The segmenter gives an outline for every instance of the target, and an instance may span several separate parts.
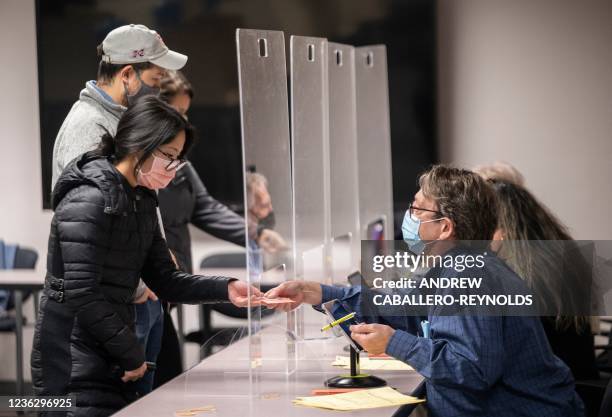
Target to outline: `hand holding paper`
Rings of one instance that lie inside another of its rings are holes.
[[[271,298],[267,297],[259,290],[255,286],[250,286],[250,290],[251,294],[249,303],[249,298],[248,294],[249,290],[249,286],[247,283],[240,281],[232,281],[228,286],[228,292],[230,301],[235,305],[239,307],[247,307],[249,306],[254,307],[263,305],[269,308],[277,308],[293,304],[293,299],[284,297]]]
[[[231,281],[228,285],[228,293],[229,301],[233,303],[236,307],[248,307],[249,303],[249,297],[248,295],[250,286],[251,298],[251,300],[257,299],[262,297],[263,293],[255,287],[249,285],[245,282],[238,280],[234,280],[236,281]]]
[[[315,304],[320,304],[321,302],[322,293],[320,284],[312,282],[302,281],[288,281],[283,283],[267,292],[264,297],[274,299],[281,297],[292,299],[292,304],[280,304],[274,307],[268,306],[271,308],[276,308],[282,311],[290,311],[296,308],[302,303]]]

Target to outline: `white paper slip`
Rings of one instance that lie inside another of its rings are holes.
[[[360,369],[369,371],[378,370],[387,370],[391,371],[402,370],[408,370],[413,371],[414,369],[409,365],[401,361],[394,359],[387,359],[383,360],[379,359],[364,358],[360,358]],[[332,364],[334,366],[340,367],[344,369],[350,369],[350,357],[346,356],[337,356],[336,359]]]

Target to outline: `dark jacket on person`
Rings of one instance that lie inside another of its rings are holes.
[[[245,247],[245,221],[243,217],[237,214],[211,196],[202,182],[198,174],[189,162],[184,167],[179,170],[171,183],[166,188],[159,191],[158,198],[168,245],[174,253],[181,268],[186,271],[192,271],[191,240],[188,225],[192,224],[198,228],[220,239]]]
[[[47,274],[36,327],[31,359],[32,377],[35,394],[40,396],[73,395],[76,399],[75,416],[108,416],[135,399],[130,385],[121,381],[122,371],[138,369],[145,361],[144,352],[133,331],[134,315],[132,297],[140,277],[158,295],[169,301],[187,303],[227,301],[229,278],[194,276],[177,270],[169,255],[168,248],[161,234],[156,214],[156,193],[142,187],[133,188],[109,160],[87,152],[69,164],[55,186],[52,201],[54,212],[48,246]]]
[[[573,325],[566,328],[558,328],[554,317],[542,317],[541,321],[554,354],[562,360],[571,370],[575,380],[588,380],[599,379],[599,372],[597,368],[595,355],[594,338],[589,323],[579,330]]]
[[[218,238],[243,246],[245,245],[245,222],[243,218],[218,201],[210,195],[192,164],[188,163],[177,172],[175,177],[166,188],[159,190],[158,199],[168,245],[174,254],[181,269],[187,272],[192,272],[193,268],[191,252],[191,239],[188,224],[192,224],[202,230]],[[180,345],[178,339],[178,335],[169,313],[169,305],[164,302],[164,317],[161,349],[157,358],[154,385],[157,387],[179,375],[183,370]],[[215,309],[230,309],[235,312],[242,310],[230,304],[216,305]],[[246,315],[246,309],[242,309]]]

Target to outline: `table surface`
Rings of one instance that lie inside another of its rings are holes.
[[[325,388],[324,381],[331,377],[350,372],[330,365],[337,355],[349,355],[343,349],[346,344],[343,338],[305,339],[296,341],[297,361],[287,360],[286,324],[285,315],[279,313],[257,334],[261,343],[259,347],[247,338],[242,339],[202,361],[198,365],[117,413],[116,417],[160,417],[174,416],[177,411],[210,405],[214,406],[217,411],[197,414],[201,416],[300,416],[323,416],[338,412],[295,406],[291,402],[298,396],[309,396],[313,389]],[[376,375],[386,380],[389,385],[406,394],[412,393],[422,381],[422,377],[414,371],[377,371]],[[306,335],[320,337],[321,315],[308,307],[302,307],[304,311]],[[347,413],[342,415],[369,416],[391,416],[397,408],[379,408]],[[262,357],[258,370],[249,375],[249,351],[260,351]],[[295,364],[295,369],[288,369],[289,364]]]
[[[0,270],[0,288],[5,289],[31,289],[42,288],[44,285],[46,272],[46,268],[39,268],[35,269],[22,269]]]
[[[349,355],[343,348],[346,344],[343,338],[321,338],[319,329],[323,323],[324,316],[308,307],[302,307],[304,316],[304,332],[306,339],[298,339],[295,343],[296,355],[288,354],[285,314],[279,314],[263,321],[264,328],[253,338],[244,338],[202,361],[197,365],[148,395],[114,415],[120,417],[151,417],[174,416],[176,411],[211,405],[217,409],[214,413],[207,412],[199,415],[232,416],[323,416],[334,412],[294,406],[291,401],[298,396],[308,396],[313,389],[324,388],[324,381],[334,376],[349,372],[330,365],[337,355]],[[11,289],[43,288],[46,270],[38,269],[0,270],[0,288]],[[377,371],[376,375],[386,380],[389,385],[406,394],[412,393],[422,381],[422,377],[414,371]],[[391,416],[396,408],[381,408],[342,414],[360,416]],[[209,269],[200,273],[241,276],[238,270]],[[252,357],[260,357],[259,366],[249,374]]]

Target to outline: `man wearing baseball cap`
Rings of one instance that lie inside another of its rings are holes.
[[[161,81],[166,70],[176,70],[182,68],[187,61],[187,56],[168,49],[159,34],[143,25],[130,24],[115,29],[108,34],[98,49],[100,60],[96,81],[88,81],[80,94],[79,99],[72,107],[60,129],[54,145],[52,164],[52,189],[67,163],[86,152],[95,149],[104,133],[109,132],[114,136],[119,119],[129,105],[140,97],[150,94],[158,95]]]

